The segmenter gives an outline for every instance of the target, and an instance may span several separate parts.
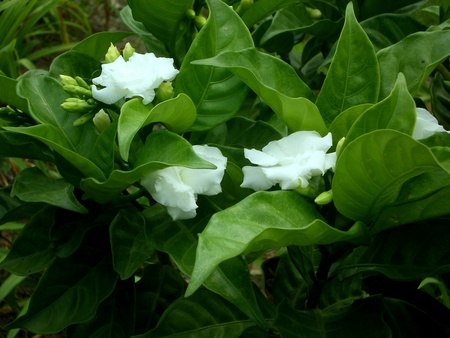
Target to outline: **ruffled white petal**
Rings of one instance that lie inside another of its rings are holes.
[[[273,182],[267,178],[267,177],[263,172],[261,167],[256,167],[246,166],[242,168],[242,170],[244,175],[244,179],[240,187],[245,188],[249,188],[257,191],[270,189],[277,182]]]
[[[414,128],[412,137],[417,140],[423,139],[431,136],[437,132],[445,132],[450,133],[450,132],[445,130],[442,126],[438,124],[438,120],[425,109],[421,108],[416,108],[417,117],[415,126]]]

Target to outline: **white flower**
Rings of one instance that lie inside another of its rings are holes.
[[[432,136],[436,132],[445,132],[450,133],[450,131],[446,131],[442,126],[438,124],[438,120],[425,109],[421,108],[416,108],[417,117],[415,126],[414,128],[412,137],[417,140],[423,139]]]
[[[334,168],[336,160],[336,153],[327,154],[328,149],[332,146],[332,137],[331,133],[322,138],[316,131],[299,131],[277,141],[272,141],[260,151],[253,149],[244,149],[244,156],[259,167],[247,166],[243,167],[244,179],[240,187],[250,188],[254,190],[266,190],[278,183],[283,190],[294,189],[300,186],[305,189],[309,184],[309,179],[313,176],[322,175],[329,169]]]
[[[195,217],[197,206],[196,202],[198,194],[209,195],[215,195],[221,192],[221,188],[220,183],[223,177],[227,159],[222,154],[218,148],[203,145],[203,146],[196,145],[192,148],[198,156],[205,160],[210,162],[216,166],[216,169],[192,169],[178,166],[170,167],[151,173],[142,179],[141,183],[149,192],[155,200],[166,207],[168,212],[173,220],[182,219],[187,219]]]
[[[173,59],[169,58],[158,58],[152,53],[141,54],[134,53],[126,62],[123,57],[119,56],[114,62],[102,64],[102,72],[100,76],[92,80],[95,85],[99,85],[105,87],[97,90],[96,86],[92,86],[92,91],[93,97],[97,100],[108,104],[112,104],[123,98],[130,98],[135,96],[139,96],[143,98],[143,104],[148,104],[155,98],[155,90],[165,81],[172,81],[179,72],[173,66]]]

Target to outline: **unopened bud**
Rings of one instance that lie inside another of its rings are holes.
[[[185,13],[186,17],[191,20],[195,18],[196,14],[194,10],[192,9],[188,9]]]
[[[135,50],[131,45],[131,44],[127,42],[124,48],[123,53],[123,57],[125,61],[128,61],[131,56],[132,56],[135,51]]]
[[[315,198],[314,202],[319,205],[325,205],[329,203],[333,200],[333,195],[332,190],[327,190],[329,191],[325,191],[320,194]]]
[[[91,105],[86,102],[86,101],[80,99],[72,98],[68,98],[60,105],[64,110],[70,113],[83,113],[92,111],[95,107],[95,105]]]
[[[238,15],[241,16],[253,5],[253,0],[242,0],[239,5],[235,10]]]
[[[102,132],[110,125],[111,121],[109,116],[107,113],[106,114],[102,108],[99,112],[97,112],[93,118],[93,122],[96,128],[100,133]]]
[[[300,195],[306,198],[311,199],[315,198],[317,195],[317,191],[311,185],[307,185],[309,186],[302,188],[304,187],[299,186],[293,190],[296,192]]]
[[[172,82],[168,81],[170,82],[163,82],[158,88],[156,92],[156,96],[157,100],[161,102],[169,99],[172,98],[174,90],[172,84]]]
[[[92,97],[92,93],[90,89],[88,89],[81,87],[77,85],[63,85],[63,89],[68,93],[76,96],[83,97],[83,96]]]
[[[336,147],[336,157],[337,159],[342,149],[342,147],[345,141],[345,137],[342,137],[338,142],[337,146]]]
[[[95,114],[94,112],[90,112],[83,115],[77,119],[73,122],[73,126],[78,127],[76,126],[80,126],[91,120],[94,116]]]
[[[195,26],[199,29],[200,29],[205,25],[207,20],[206,19],[205,17],[201,16],[195,16],[194,19]]]
[[[75,79],[78,85],[79,86],[89,90],[91,89],[89,85],[88,85],[84,79],[78,76],[76,76]]]
[[[71,85],[76,86],[78,85],[76,80],[70,76],[64,75],[60,75],[60,80],[63,85]]]
[[[322,14],[320,10],[311,8],[310,7],[306,7],[306,10],[309,15],[311,18],[316,20],[321,18]]]
[[[115,61],[120,55],[120,54],[116,46],[115,46],[111,43],[110,47],[109,47],[107,52],[105,55],[105,63],[111,63]]]

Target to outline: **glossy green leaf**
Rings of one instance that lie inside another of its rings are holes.
[[[360,13],[363,18],[373,17],[383,13],[397,12],[400,13],[408,13],[413,11],[422,6],[427,1],[423,0],[400,0],[393,2],[380,3],[379,1],[375,0],[367,0],[362,2],[360,10]]]
[[[443,169],[428,147],[416,141],[409,136],[394,130],[377,130],[364,135],[349,143],[340,155],[337,162],[333,182],[333,193],[335,206],[342,214],[351,219],[366,222],[374,220],[383,208],[395,202],[404,183],[410,179],[424,173],[436,171]]]
[[[99,32],[91,35],[82,41],[72,48],[73,51],[77,51],[85,54],[97,60],[102,60],[107,52],[109,47],[111,43],[115,44],[128,37],[133,34],[129,32],[118,32]]]
[[[449,81],[445,81],[441,74],[437,73],[432,83],[430,88],[431,96],[431,105],[433,114],[437,118],[439,122],[446,130],[450,130],[450,85]]]
[[[326,134],[326,127],[317,108],[310,100],[312,97],[312,93],[308,86],[300,79],[293,68],[286,63],[277,58],[258,51],[254,48],[250,48],[239,51],[235,51],[225,52],[206,60],[195,61],[194,64],[200,64],[227,68],[239,77],[272,108],[287,125],[292,131],[305,130],[315,130],[322,134]]]
[[[368,38],[366,34],[358,23],[354,15],[352,2],[347,6],[344,26],[337,44],[336,51],[326,77],[325,81],[319,94],[316,103],[326,123],[330,123],[343,111],[353,106],[363,104],[377,102],[380,82],[379,75],[378,63],[373,46]]]
[[[372,104],[360,104],[362,105],[357,105],[349,108],[344,111],[335,118],[329,127],[329,132],[331,132],[333,139],[333,144],[336,145],[342,137],[346,137],[349,131],[352,127],[356,120],[369,108],[373,106]]]
[[[24,328],[37,333],[57,333],[69,325],[86,321],[92,318],[95,314],[98,306],[113,290],[116,283],[117,277],[111,266],[111,256],[106,254],[96,245],[85,245],[73,255],[66,259],[58,259],[49,267],[41,278],[32,298],[27,313],[9,324],[7,328]]]
[[[15,242],[6,258],[0,264],[0,268],[8,271],[17,275],[24,276],[39,272],[48,267],[54,259],[55,254],[49,234],[50,230],[54,223],[54,217],[55,209],[51,207],[45,207],[32,218],[26,225],[22,231],[21,235]]]
[[[139,213],[122,209],[118,214],[110,225],[110,233],[111,247],[113,258],[113,264],[115,271],[119,274],[121,279],[129,279],[135,272],[153,252],[153,246],[146,240],[145,233],[145,220]]]
[[[123,170],[114,170],[106,181],[98,180],[93,177],[81,180],[81,188],[96,200],[102,203],[107,201],[116,200],[120,193],[134,183],[138,181],[147,174],[170,166],[183,166],[193,168],[204,168],[206,169],[215,168],[212,164],[198,157],[192,149],[191,144],[181,137],[168,131],[158,131],[150,134],[144,146],[136,153],[136,160],[131,169],[127,171]]]
[[[381,77],[380,92],[380,98],[384,98],[389,94],[393,87],[399,72],[404,73],[409,90],[414,97],[422,84],[436,66],[450,56],[450,31],[446,30],[443,31],[420,32],[410,35],[401,41],[389,47],[380,50],[377,54],[380,70]]]
[[[304,338],[315,337],[319,338],[334,337],[354,337],[361,336],[374,338],[390,336],[390,330],[383,319],[383,311],[381,299],[371,298],[367,298],[341,308],[336,309],[332,308],[322,310],[318,309],[306,311],[295,310],[289,306],[286,301],[279,305],[275,326],[280,332],[283,338]]]
[[[197,108],[197,119],[190,130],[205,130],[225,122],[237,113],[247,95],[248,88],[240,79],[225,69],[216,68],[205,66],[193,65],[192,61],[209,58],[226,51],[237,51],[253,46],[253,41],[249,32],[245,25],[239,17],[233,10],[220,0],[208,0],[207,2],[210,10],[208,20],[193,42],[185,58],[175,81],[175,94],[184,93],[191,98]]]
[[[252,5],[244,14],[242,17],[242,19],[249,28],[251,27],[260,21],[274,13],[284,7],[301,1],[302,0],[259,0]]]
[[[120,152],[123,159],[127,161],[130,147],[133,139],[140,129],[151,123],[160,122],[164,124],[169,130],[177,133],[181,133],[185,131],[194,123],[196,116],[196,108],[191,99],[186,94],[179,94],[177,97],[161,102],[154,107],[142,105],[141,99],[137,98],[128,101],[122,106],[118,124],[118,140]]]
[[[249,319],[233,305],[214,293],[206,290],[201,290],[194,295],[188,298],[181,298],[174,302],[166,311],[155,329],[143,335],[137,336],[137,338],[166,337],[195,338],[206,338],[215,337],[219,338],[238,337],[246,328],[254,325],[254,322]]]
[[[415,224],[410,224],[395,228],[375,236],[370,246],[357,248],[342,262],[336,272],[340,278],[346,278],[358,274],[368,275],[373,274],[383,274],[391,279],[403,281],[412,280],[421,280],[429,276],[436,276],[450,271],[450,248],[448,244],[449,232],[448,219],[439,220],[437,219]]]
[[[153,0],[129,0],[128,4],[132,10],[134,19],[142,23],[150,33],[154,35],[159,40],[165,44],[172,53],[174,53],[176,43],[183,33],[182,24],[186,24],[186,19],[185,14],[188,9],[192,9],[195,0],[169,0],[165,1]]]
[[[0,76],[0,88],[2,88],[0,95],[0,102],[5,103],[21,110],[27,112],[28,108],[26,100],[17,95],[16,88],[18,81],[4,76]]]
[[[210,210],[205,212],[201,205],[197,216],[194,220],[179,221],[173,222],[162,207],[157,205],[143,214],[148,223],[146,234],[151,243],[159,250],[168,253],[182,272],[187,275],[191,275],[195,261],[195,254],[198,242],[197,234],[203,230],[211,214]],[[261,311],[258,306],[249,276],[247,263],[241,258],[234,258],[216,267],[209,277],[204,281],[204,285],[210,290],[220,295],[235,305],[249,317],[262,326],[265,325]]]
[[[135,334],[141,334],[147,332],[155,327],[168,306],[177,299],[183,296],[185,289],[186,283],[177,270],[170,266],[166,265],[150,264],[143,271],[142,278],[136,283],[135,288],[136,295],[135,299],[136,305],[136,313]]]
[[[44,175],[41,170],[36,167],[32,167],[21,171],[15,179],[11,194],[26,202],[42,202],[76,212],[81,213],[87,213],[87,209],[77,200],[73,193],[75,188],[67,182],[61,179],[52,179]]]
[[[414,100],[409,93],[404,76],[400,73],[398,76],[396,83],[392,91],[388,97],[367,109],[355,122],[346,137],[344,146],[358,137],[364,134],[377,129],[391,129],[399,131],[409,135],[412,135],[416,119],[416,106]]]
[[[49,162],[53,162],[53,155],[50,149],[44,144],[29,136],[24,135],[5,131],[0,131],[0,157],[14,157],[41,160]]]
[[[346,232],[338,230],[326,224],[314,205],[294,192],[286,191],[276,191],[272,192],[256,192],[232,207],[213,215],[205,230],[200,234],[195,263],[187,293],[188,296],[194,292],[220,263],[239,255],[257,251],[265,251],[283,246],[296,245],[328,244],[343,241],[361,240],[366,234],[365,226],[359,223]]]
[[[65,75],[74,77],[79,76],[86,80],[85,81],[89,83],[93,76],[95,71],[99,71],[101,65],[99,59],[95,59],[94,57],[77,50],[73,50],[60,55],[54,59],[50,66],[49,75],[53,77],[59,81],[59,75]],[[104,55],[107,51],[107,47],[105,50],[100,50]]]
[[[78,325],[70,326],[67,331],[67,338],[82,338],[86,337],[107,338],[128,338],[132,336],[134,331],[134,317],[135,313],[134,304],[134,281],[132,279],[125,281],[118,281],[112,294],[99,305],[96,315],[90,320]]]

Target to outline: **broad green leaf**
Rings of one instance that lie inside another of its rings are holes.
[[[49,75],[53,77],[59,81],[59,75],[65,75],[74,77],[79,76],[83,78],[87,83],[90,83],[95,71],[100,70],[101,65],[99,60],[92,57],[80,51],[73,50],[60,55],[55,58],[50,66]],[[102,50],[103,54],[107,53],[107,47],[106,50]]]
[[[113,258],[113,265],[115,270],[119,275],[122,280],[130,278],[144,261],[149,258],[153,251],[152,245],[146,240],[145,233],[145,220],[140,214],[135,211],[133,212],[122,209],[118,214],[111,224],[109,229],[110,233],[111,247]]]
[[[21,235],[16,239],[8,255],[0,264],[0,268],[8,271],[17,275],[24,276],[39,272],[48,267],[55,257],[55,254],[49,234],[50,230],[54,223],[55,208],[51,207],[45,207],[40,212],[36,213],[26,225],[22,231]]]
[[[177,270],[170,266],[166,265],[150,264],[143,271],[142,278],[136,284],[135,289],[136,295],[135,299],[136,305],[136,313],[135,334],[141,334],[147,332],[155,327],[166,309],[172,303],[177,299],[183,296],[185,289],[186,283]]]
[[[185,13],[188,9],[192,9],[195,0],[168,0],[164,1],[154,0],[129,0],[128,4],[131,8],[134,19],[141,22],[149,32],[166,45],[171,53],[175,55],[175,48],[177,40],[181,37],[184,32],[183,25],[187,25]]]
[[[446,130],[450,130],[450,82],[445,80],[440,73],[436,73],[435,77],[432,83],[430,88],[431,100],[431,104],[433,115],[437,118],[439,122]]]
[[[365,337],[369,338],[390,337],[390,330],[383,319],[383,311],[381,299],[373,298],[367,298],[341,308],[332,308],[321,310],[319,309],[299,311],[292,308],[284,301],[278,308],[278,313],[274,323],[283,338],[308,338],[312,337],[316,338],[339,337]]]
[[[421,280],[429,276],[436,276],[450,271],[450,247],[448,243],[449,234],[448,219],[436,219],[414,224],[409,224],[386,231],[375,236],[370,246],[356,248],[339,266],[335,272],[342,278],[347,278],[356,274],[370,275],[375,274],[382,274],[391,279],[401,281]]]
[[[352,127],[356,120],[369,108],[373,106],[372,104],[362,104],[351,107],[344,111],[335,118],[329,127],[329,132],[331,132],[333,139],[333,145],[336,145],[342,137],[346,137],[349,131]]]
[[[202,205],[200,205],[197,217],[195,219],[183,221],[173,221],[161,206],[157,205],[142,214],[147,220],[146,234],[151,243],[159,250],[168,253],[182,272],[187,275],[191,275],[195,261],[195,253],[198,243],[197,234],[203,230],[212,212],[207,208]],[[205,287],[214,292],[220,295],[235,305],[250,318],[264,327],[265,326],[262,313],[258,306],[254,291],[249,276],[247,263],[241,258],[234,258],[218,266],[204,282]]]
[[[312,97],[312,93],[308,86],[300,79],[293,68],[286,63],[277,58],[258,51],[254,48],[249,48],[245,50],[224,52],[210,59],[195,61],[194,64],[200,64],[226,68],[238,76],[275,111],[291,130],[295,131],[302,130],[315,130],[322,134],[326,134],[327,129],[317,108],[310,100]]]
[[[26,158],[31,159],[42,160],[48,162],[53,162],[53,155],[51,151],[47,146],[33,138],[28,136],[10,132],[0,131],[0,157],[7,157]]]
[[[373,221],[384,207],[388,206],[395,202],[404,183],[410,179],[424,173],[436,171],[443,169],[429,148],[416,141],[409,136],[394,130],[376,130],[361,136],[352,142],[343,150],[338,159],[333,180],[333,193],[335,205],[339,212],[351,219],[366,222]]]
[[[116,139],[117,129],[117,120],[108,125],[106,129],[101,132],[98,136],[95,142],[92,146],[92,154],[90,157],[95,165],[103,172],[106,177],[111,173],[114,168],[115,164]]]
[[[175,81],[175,94],[184,93],[191,98],[197,108],[197,119],[190,130],[204,130],[223,123],[235,115],[239,110],[247,95],[248,88],[240,79],[227,70],[206,66],[193,65],[192,61],[209,58],[226,51],[237,51],[253,46],[253,40],[246,26],[235,12],[228,6],[220,0],[208,0],[207,2],[210,10],[208,20],[193,42],[185,58]]]
[[[358,23],[354,15],[352,1],[347,6],[344,26],[337,44],[336,51],[326,77],[325,81],[319,94],[316,103],[324,119],[327,124],[331,123],[341,112],[353,106],[363,104],[377,102],[380,82],[378,63],[373,46],[368,38],[366,34]]]
[[[28,108],[26,100],[17,95],[16,90],[17,85],[18,81],[4,76],[0,76],[0,88],[2,88],[0,95],[0,102],[5,103],[19,109],[24,112],[28,112]]]
[[[41,278],[31,300],[27,313],[8,325],[7,328],[23,328],[38,333],[57,333],[69,325],[83,322],[89,320],[95,315],[98,306],[113,290],[117,279],[117,275],[112,268],[110,255],[105,255],[97,240],[88,245],[84,245],[73,255],[66,259],[58,259],[49,267]]]
[[[376,0],[366,0],[362,2],[360,9],[360,14],[362,18],[367,18],[378,15],[384,13],[389,13],[393,12],[402,13],[408,13],[413,11],[422,6],[427,0],[400,0],[393,2],[389,2],[381,3]]]
[[[436,66],[450,56],[450,30],[443,31],[421,32],[410,35],[399,42],[389,47],[380,50],[377,54],[380,70],[381,77],[380,92],[380,100],[389,94],[393,87],[399,72],[404,73],[409,90],[414,97],[417,92],[424,81]]]
[[[185,131],[194,123],[196,116],[196,108],[191,99],[186,94],[179,94],[177,97],[161,102],[154,107],[150,105],[148,106],[143,105],[141,99],[137,98],[128,101],[122,106],[118,124],[118,140],[120,152],[123,159],[127,161],[130,147],[133,139],[140,129],[151,123],[160,122],[164,124],[169,130],[177,133],[181,133]]]
[[[19,276],[12,274],[11,274],[3,280],[2,284],[0,287],[0,301],[4,302],[2,301],[27,277],[23,276]]]
[[[91,35],[82,41],[72,48],[73,51],[78,51],[87,55],[97,60],[102,60],[107,52],[109,47],[111,43],[115,44],[128,37],[133,34],[129,32],[100,32]]]
[[[40,169],[35,167],[22,170],[16,177],[14,182],[13,189],[11,193],[13,197],[15,196],[25,202],[42,202],[76,212],[81,213],[87,213],[87,209],[78,201],[74,195],[74,187],[63,179],[52,179],[44,175]]]
[[[211,338],[209,337],[222,338],[237,337],[248,327],[255,325],[253,321],[249,319],[237,308],[219,296],[207,290],[201,290],[189,298],[181,298],[176,301],[166,310],[156,328],[148,333],[136,337],[139,338],[164,337],[197,338]]]
[[[67,338],[81,338],[85,337],[108,338],[128,338],[132,336],[134,331],[134,317],[135,313],[134,302],[134,282],[132,278],[126,281],[118,281],[112,294],[99,305],[96,315],[90,320],[81,324],[68,327],[67,334]]]
[[[403,74],[399,73],[396,83],[390,95],[383,100],[375,104],[366,110],[362,114],[355,122],[348,133],[345,140],[344,146],[358,137],[362,135],[377,129],[393,129],[404,133],[408,135],[412,135],[416,119],[416,106],[414,100],[409,93]]]
[[[250,28],[257,23],[262,20],[284,7],[301,1],[302,0],[259,0],[252,5],[244,14],[242,17],[242,19],[249,28]]]
[[[138,181],[147,174],[170,166],[182,166],[192,168],[202,168],[206,169],[215,168],[212,164],[202,159],[195,154],[190,143],[181,137],[168,131],[158,131],[150,134],[144,146],[136,153],[136,160],[132,167],[129,171],[121,170],[114,170],[106,180],[98,180],[93,177],[87,178],[82,180],[80,185],[83,190],[96,200],[102,203],[116,199],[122,191]]]
[[[256,192],[232,207],[214,214],[205,229],[199,236],[199,241],[194,268],[186,294],[191,295],[203,282],[220,263],[236,256],[252,252],[268,250],[291,245],[299,245],[328,244],[343,241],[361,240],[366,234],[365,226],[359,223],[346,232],[338,230],[326,224],[315,206],[305,199],[294,192],[288,191],[276,191],[272,192]]]

